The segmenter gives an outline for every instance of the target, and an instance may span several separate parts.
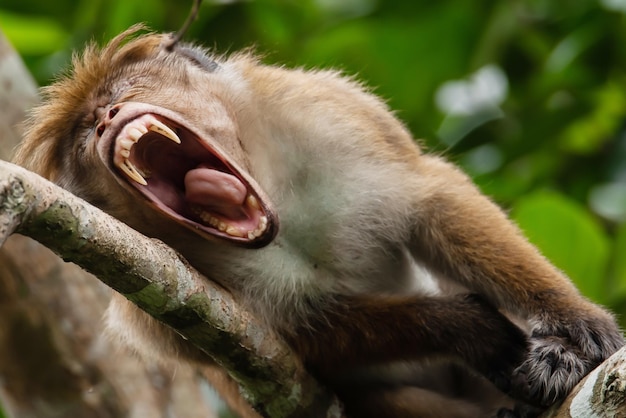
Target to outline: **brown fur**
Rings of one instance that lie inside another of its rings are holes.
[[[433,361],[450,360],[463,363],[518,399],[544,406],[563,398],[578,380],[624,343],[612,315],[582,297],[568,279],[545,259],[493,203],[481,194],[464,174],[439,157],[422,154],[407,131],[382,102],[356,82],[331,71],[305,71],[266,66],[247,53],[215,58],[199,48],[184,44],[166,51],[167,35],[145,35],[129,41],[137,27],[117,37],[102,50],[92,45],[73,60],[73,70],[44,91],[44,102],[34,112],[16,160],[98,206],[149,236],[159,238],[180,251],[198,270],[230,289],[240,301],[289,342],[314,374],[340,394],[351,416],[464,417],[495,413],[499,406],[510,406],[500,398],[485,399],[458,382],[482,380],[463,369],[464,379],[446,379],[443,370],[425,371]],[[221,150],[263,202],[273,232],[264,241],[247,247],[195,232],[152,208],[112,165],[104,139],[138,108],[168,113]],[[115,334],[138,351],[157,357],[199,362],[209,361],[170,332],[117,296],[109,309],[108,321]],[[255,416],[241,401],[223,373],[212,374],[217,387],[244,416]],[[525,324],[529,338],[502,315],[501,311]],[[439,283],[437,289],[429,288],[429,276]]]

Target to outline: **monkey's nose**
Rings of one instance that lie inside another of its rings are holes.
[[[96,132],[98,136],[102,136],[108,126],[113,118],[118,114],[120,109],[120,105],[115,105],[107,110],[105,116],[104,116],[102,121],[98,125],[96,129]]]
[[[113,119],[118,112],[119,112],[119,108],[117,106],[110,109],[107,114],[108,119]]]

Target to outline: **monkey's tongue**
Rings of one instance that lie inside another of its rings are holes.
[[[231,219],[238,219],[245,215],[242,209],[248,193],[244,184],[235,176],[228,173],[222,172],[203,165],[200,166],[187,172],[184,179],[186,200],[190,203],[202,206],[212,211],[225,216]]]

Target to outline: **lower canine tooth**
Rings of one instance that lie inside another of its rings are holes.
[[[146,180],[141,176],[133,164],[126,158],[122,163],[117,165],[120,170],[126,174],[129,178],[142,185],[146,186],[147,184]]]
[[[146,169],[142,169],[136,168],[137,172],[145,179],[147,179],[151,177],[151,171]]]

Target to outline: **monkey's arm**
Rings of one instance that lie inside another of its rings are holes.
[[[393,361],[441,358],[459,358],[483,374],[503,390],[508,390],[513,369],[522,362],[527,352],[527,336],[495,309],[475,295],[445,298],[419,296],[400,298],[374,299],[353,297],[340,299],[329,308],[324,315],[319,315],[286,337],[292,346],[309,366],[323,376],[327,374],[336,375],[338,371],[356,366],[377,364]]]
[[[542,404],[549,404],[565,396],[584,375],[624,344],[623,338],[612,316],[580,295],[571,282],[542,256],[522,235],[498,207],[478,192],[466,177],[455,168],[435,157],[422,156],[418,176],[428,176],[428,189],[418,198],[419,216],[415,218],[414,240],[411,244],[415,257],[445,276],[488,298],[494,304],[526,319],[531,327],[531,344],[529,356],[516,371],[519,395]]]

